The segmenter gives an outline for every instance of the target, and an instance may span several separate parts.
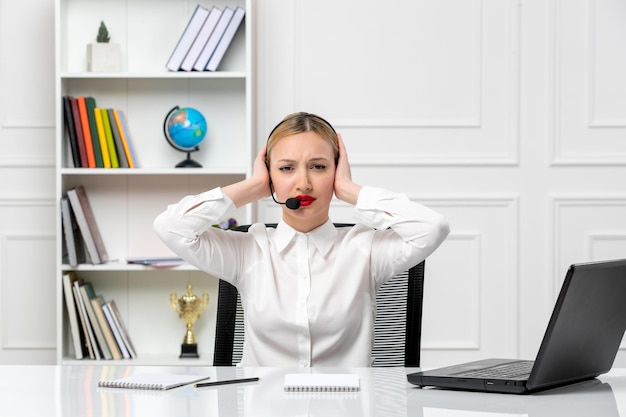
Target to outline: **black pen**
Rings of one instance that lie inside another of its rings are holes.
[[[197,388],[208,387],[220,385],[240,383],[259,381],[259,377],[254,377],[250,378],[244,378],[228,380],[216,381],[211,382],[199,383],[194,384],[194,387]]]

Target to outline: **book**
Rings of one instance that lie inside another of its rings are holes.
[[[88,168],[88,163],[85,146],[82,127],[81,122],[77,98],[70,98],[71,105],[72,111],[72,116],[74,124],[76,137],[77,147],[79,151],[80,159],[80,165],[76,166],[77,167]]]
[[[76,276],[74,272],[65,272],[62,277],[64,298],[69,321],[74,350],[76,359],[82,359],[84,356],[84,349],[85,345],[83,341],[84,340],[79,321],[78,311],[73,292],[73,284],[76,280]]]
[[[128,257],[126,259],[128,264],[134,264],[150,266],[155,267],[171,267],[181,265],[185,263],[183,259],[179,257]]]
[[[95,159],[93,147],[93,141],[90,128],[89,121],[87,113],[86,101],[84,96],[79,96],[81,97],[77,97],[77,101],[81,124],[85,148],[85,152],[87,157],[87,167],[92,168],[96,167],[95,163]]]
[[[200,31],[195,39],[181,65],[180,69],[184,71],[191,71],[193,68],[204,47],[207,43],[217,24],[222,13],[221,9],[213,7],[210,12]]]
[[[202,26],[206,20],[209,14],[209,9],[205,8],[200,5],[197,5],[169,59],[166,65],[166,68],[171,71],[178,71],[193,42],[196,38]]]
[[[284,381],[284,390],[288,392],[351,392],[360,390],[360,383],[358,374],[330,374],[319,373],[315,374],[286,374]]]
[[[110,326],[116,341],[124,358],[127,359],[135,358],[136,356],[134,348],[131,343],[127,332],[123,324],[121,317],[114,301],[115,300],[108,300],[102,304],[102,309],[106,318]]]
[[[95,292],[91,283],[85,282],[79,288],[80,294],[87,313],[87,316],[95,337],[97,344],[104,359],[114,359],[108,347],[104,334],[97,317],[91,300],[95,298],[96,296]]]
[[[88,253],[93,264],[100,264],[108,261],[108,254],[105,247],[85,190],[83,186],[80,185],[66,191],[69,200],[84,241],[86,245]]]
[[[90,299],[94,311],[99,324],[107,346],[112,356],[112,358],[118,360],[123,358],[121,350],[114,335],[110,324],[106,317],[102,307],[105,301],[102,295],[96,295]]]
[[[68,140],[70,145],[70,149],[73,165],[75,167],[81,167],[80,152],[78,146],[72,112],[71,97],[69,96],[63,96],[63,105],[64,121],[68,136]]]
[[[100,168],[104,167],[102,155],[101,145],[99,136],[99,132],[97,128],[95,116],[96,103],[94,97],[85,97],[85,101],[90,132],[92,140],[92,144],[95,160],[95,166]]]
[[[237,7],[232,18],[229,23],[226,29],[208,63],[205,70],[212,71],[216,71],[222,60],[245,16],[245,8]]]
[[[96,107],[94,110],[94,116],[96,123],[96,127],[100,144],[100,148],[102,153],[102,160],[104,168],[111,168],[111,161],[107,144],[107,137],[106,137],[103,123],[101,109]]]
[[[130,143],[130,139],[123,115],[122,111],[117,109],[113,109],[113,113],[116,127],[120,137],[124,154],[128,164],[128,168],[135,168],[134,153]],[[124,120],[124,123],[121,121]]]
[[[100,108],[101,116],[106,139],[106,142],[110,159],[111,167],[113,168],[117,168],[120,166],[118,160],[117,151],[111,128],[111,124],[109,118],[107,109],[103,108]]]
[[[112,380],[99,380],[98,387],[106,388],[156,390],[167,390],[195,383],[201,381],[209,379],[209,377],[196,375],[182,374],[136,374]]]
[[[85,262],[85,250],[79,228],[72,210],[67,196],[63,196],[61,200],[61,208],[64,239],[68,255],[68,264],[74,267],[81,263]]]
[[[114,113],[114,109],[110,108],[107,110],[108,114],[108,118],[117,153],[117,157],[120,168],[129,168],[129,165],[124,149],[121,136],[118,129]]]
[[[82,329],[85,337],[84,341],[89,355],[90,359],[101,359],[100,352],[90,323],[82,296],[80,292],[80,287],[84,284],[81,278],[77,278],[73,285],[73,291],[75,302],[77,306]]]
[[[138,167],[139,163],[135,152],[131,135],[130,130],[123,112],[120,110],[116,113],[118,114],[124,137],[126,140],[131,159],[132,159],[134,167]]]
[[[204,71],[207,65],[227,27],[234,14],[234,9],[229,7],[225,7],[221,14],[220,18],[208,41],[207,42],[195,63],[193,69],[197,71]]]

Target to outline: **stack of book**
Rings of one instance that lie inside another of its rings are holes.
[[[222,9],[215,7],[208,9],[198,4],[166,65],[167,69],[171,71],[216,71],[244,18],[245,14],[245,9],[238,7],[234,9],[227,6]]]
[[[76,359],[88,358],[93,359],[129,359],[136,358],[136,353],[114,300],[105,301],[102,295],[96,295],[92,284],[76,277],[75,271],[63,273],[63,285],[64,295],[71,331]]]
[[[94,97],[81,97],[63,96],[64,122],[70,145],[73,165],[77,168],[136,168],[136,160],[131,141],[127,123],[122,111],[117,109],[97,107]]]
[[[81,263],[101,264],[109,260],[108,255],[97,224],[86,192],[83,186],[80,185],[68,190],[65,195],[61,198],[61,213],[63,228],[63,238],[65,243],[64,250],[68,262],[71,266],[75,266]]]

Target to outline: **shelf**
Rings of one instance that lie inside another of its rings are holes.
[[[241,169],[233,168],[142,168],[135,168],[131,169],[127,168],[63,168],[60,173],[65,176],[100,176],[119,175],[124,176],[147,175],[154,176],[158,175],[177,176],[204,176],[209,175],[213,176],[228,175],[246,175],[246,170],[242,168]]]
[[[221,71],[211,72],[207,71],[201,72],[125,72],[105,73],[83,72],[71,72],[61,73],[60,76],[63,79],[246,79],[246,73],[239,71]]]
[[[113,271],[125,271],[129,272],[146,271],[199,271],[194,266],[187,264],[183,264],[171,267],[154,267],[145,265],[133,264],[129,264],[125,262],[119,262],[114,261],[103,264],[99,264],[95,265],[91,264],[80,264],[75,267],[65,264],[62,265],[62,270],[65,271],[90,272]]]

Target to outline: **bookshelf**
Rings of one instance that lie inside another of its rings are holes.
[[[55,80],[56,120],[56,192],[59,202],[57,213],[57,267],[55,272],[57,308],[57,364],[94,364],[93,360],[75,358],[69,322],[63,299],[62,275],[73,270],[80,279],[91,282],[97,294],[115,300],[137,353],[137,358],[121,362],[144,365],[212,365],[212,360],[218,280],[186,265],[163,269],[127,264],[125,258],[135,256],[173,256],[152,231],[152,220],[169,204],[188,194],[196,193],[243,179],[251,174],[253,111],[252,35],[253,13],[251,0],[203,0],[191,1],[169,0],[55,0],[56,54]],[[74,168],[68,138],[64,127],[62,98],[67,95],[95,97],[98,107],[121,109],[126,117],[137,161],[138,168]],[[244,7],[247,15],[216,72],[169,72],[165,65],[197,4],[207,7]],[[73,267],[63,262],[63,240],[60,201],[69,189],[78,185],[85,188],[111,262],[101,264],[83,264]],[[163,119],[174,105],[195,108],[204,114],[208,127],[206,137],[192,158],[202,164],[203,168],[173,168],[187,155],[172,148],[163,136]],[[210,293],[209,306],[194,326],[199,345],[200,359],[178,359],[186,326],[169,304],[170,293],[184,294],[188,283],[193,284],[194,294]],[[100,21],[105,21],[112,41],[121,46],[121,71],[112,73],[87,72],[87,44],[95,40]],[[235,216],[239,223],[251,222],[250,207],[238,211]]]

